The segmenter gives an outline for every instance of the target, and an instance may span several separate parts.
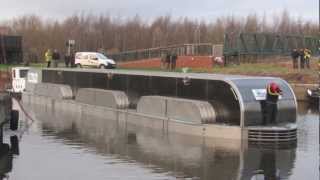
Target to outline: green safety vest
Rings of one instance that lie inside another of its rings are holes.
[[[52,53],[47,51],[45,54],[45,58],[46,62],[48,62],[52,60]]]

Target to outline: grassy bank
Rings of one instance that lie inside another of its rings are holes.
[[[211,68],[199,68],[189,69],[189,72],[200,73],[205,73],[228,74],[241,75],[262,76],[281,77],[289,82],[294,83],[311,83],[309,84],[319,83],[319,76],[315,62],[312,64],[311,69],[302,69],[300,70],[292,68],[290,63],[275,63],[273,64],[259,63],[257,64],[248,64],[234,65],[230,65],[226,67],[218,67],[218,66]],[[159,68],[121,68],[119,69],[134,70],[139,70],[160,71],[165,71]],[[174,70],[177,72],[182,72],[182,68]]]
[[[223,74],[233,74],[242,75],[263,76],[280,77],[292,83],[311,83],[309,84],[319,83],[319,74],[317,69],[315,65],[312,65],[310,69],[303,69],[299,70],[297,69],[293,69],[290,64],[242,64],[238,66],[220,67],[215,67],[211,69],[207,70],[200,70],[196,69],[192,71],[197,72],[203,72]]]
[[[0,71],[7,71],[13,67],[15,66],[13,65],[0,64]]]

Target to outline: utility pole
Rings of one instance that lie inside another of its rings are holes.
[[[194,31],[194,38],[195,46],[193,48],[195,51],[195,47],[196,45],[197,52],[194,52],[194,56],[196,53],[198,56],[199,52],[199,48],[201,41],[200,37],[201,39],[200,25],[198,25]]]
[[[318,22],[318,29],[319,27],[318,32],[318,38],[319,36],[318,42],[319,46],[317,50],[318,50],[319,54],[320,52],[320,39],[319,41],[320,37],[320,0],[318,2],[319,9],[318,10],[319,19]],[[318,91],[320,91],[320,65],[319,67],[320,61],[320,53],[319,55],[318,64],[318,68],[319,82]],[[319,115],[319,121],[320,119],[320,97],[318,97],[318,101],[319,101],[318,105]],[[320,122],[319,124],[319,129],[320,127]],[[320,145],[320,141],[319,139],[319,143]]]
[[[4,35],[2,35],[0,34],[1,47],[2,51],[1,53],[2,55],[2,59],[1,63],[3,64],[7,64],[7,58],[6,51],[5,42],[4,37],[5,39]]]
[[[320,39],[319,41],[320,37],[320,0],[318,2],[319,9],[318,10],[319,19],[318,24],[319,28],[318,33],[319,40],[318,38],[319,43],[318,41],[319,45],[318,50],[320,53]],[[320,57],[317,58],[319,58],[318,61],[318,70],[319,80],[319,84],[318,91],[320,91],[320,65],[319,67],[320,61]],[[318,112],[319,122],[320,120],[320,95],[318,98]],[[318,124],[318,128],[320,129],[320,121]],[[319,140],[319,145],[320,143],[320,138]],[[320,156],[319,159],[320,161]],[[320,137],[320,134],[319,135]],[[320,170],[320,167],[319,168]]]

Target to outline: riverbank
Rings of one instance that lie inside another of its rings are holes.
[[[286,80],[290,83],[301,84],[315,84],[319,83],[319,74],[316,65],[317,64],[313,62],[310,69],[303,69],[299,70],[297,69],[293,69],[291,63],[287,62],[282,63],[266,64],[267,63],[251,64],[243,64],[235,66],[235,65],[227,67],[215,67],[209,70],[205,71],[198,69],[192,70],[195,72],[203,72],[223,74],[234,74],[241,75],[260,76],[264,76],[279,77]]]
[[[316,65],[315,60],[311,65],[311,69],[302,69],[300,70],[292,68],[291,62],[271,63],[264,63],[248,64],[234,65],[230,65],[226,67],[216,66],[212,68],[189,68],[188,72],[201,73],[229,74],[234,75],[239,75],[260,76],[279,77],[286,80],[290,83],[299,84],[319,84],[319,74]],[[137,70],[165,71],[160,68],[122,68],[120,64],[120,68],[128,70],[132,69]],[[178,72],[182,72],[182,67],[175,70]]]
[[[257,60],[257,63],[241,63],[240,65],[230,64],[226,67],[217,64],[212,61],[212,57],[208,56],[199,57],[187,56],[179,56],[176,66],[177,67],[176,71],[181,72],[183,68],[188,67],[190,72],[201,73],[229,74],[236,75],[263,76],[279,77],[284,79],[290,83],[301,84],[319,84],[319,77],[316,57],[312,58],[310,62],[311,62],[310,69],[303,69],[299,70],[292,67],[292,61],[290,57],[280,57],[268,58]],[[154,59],[140,60],[137,61],[119,62],[118,65],[119,68],[128,70],[132,69],[139,70],[143,70],[164,71],[160,68],[161,64],[159,57]],[[243,62],[249,62],[248,60]]]
[[[198,68],[200,67],[191,67],[188,72],[201,73],[229,74],[234,75],[264,76],[277,77],[284,79],[290,83],[299,84],[318,84],[320,80],[319,79],[319,72],[317,69],[316,59],[311,59],[311,69],[303,69],[299,70],[297,69],[293,69],[292,66],[291,61],[284,61],[277,63],[276,62],[272,63],[245,63],[238,65],[228,65],[227,67],[219,66],[212,66],[214,67],[209,66],[205,68],[204,67]],[[121,63],[118,64],[118,69],[135,70],[165,71],[159,67],[161,65],[154,67],[146,67],[142,66],[136,67],[129,67],[125,66]],[[8,72],[8,70],[15,66],[7,65],[0,65],[0,72]],[[30,67],[34,67],[39,68],[46,67],[45,64],[38,63],[36,64],[30,64]],[[181,72],[183,68],[178,68],[174,71]],[[61,64],[62,68],[64,66]]]

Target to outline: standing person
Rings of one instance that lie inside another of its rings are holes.
[[[310,65],[311,51],[309,49],[305,48],[304,51],[304,55],[305,63],[307,68],[310,69]]]
[[[70,58],[69,56],[70,60],[70,65],[71,67],[75,67],[75,52],[72,51],[70,54]]]
[[[292,53],[291,51],[291,55],[293,62],[293,68],[296,69],[298,68],[298,63],[299,53],[297,49],[293,49]]]
[[[303,70],[305,64],[304,53],[304,49],[300,49],[299,53],[300,59],[300,66]]]
[[[170,69],[171,65],[171,54],[167,51],[166,55],[165,66],[165,67],[167,70]]]
[[[160,60],[161,62],[160,67],[161,65],[161,69],[165,69],[166,59],[166,53],[167,52],[163,51],[161,53],[161,60]]]
[[[69,54],[65,54],[64,59],[66,68],[67,67],[69,67],[70,61],[70,55]]]
[[[57,67],[57,65],[60,59],[60,55],[58,51],[56,50],[58,49],[55,49],[52,56],[53,63],[54,67]]]
[[[52,59],[52,53],[51,49],[48,49],[45,54],[45,60],[47,63],[47,68],[51,68],[50,67]]]
[[[169,56],[169,70],[172,71],[173,69],[173,54],[171,49]]]
[[[171,54],[172,63],[171,61],[172,65],[171,66],[173,71],[174,70],[176,69],[176,62],[178,58],[177,52],[176,54],[175,52]]]
[[[269,180],[280,180],[279,174],[277,172],[277,168],[276,161],[277,163],[276,151],[267,149],[263,149],[261,152],[260,160],[260,164],[259,169],[263,170],[264,178],[262,179]]]
[[[276,121],[278,109],[277,104],[279,97],[282,93],[282,92],[278,84],[277,84],[273,82],[269,84],[268,83],[266,90],[267,91],[266,100],[265,115],[263,120],[263,124],[265,125],[271,123],[275,123]]]

